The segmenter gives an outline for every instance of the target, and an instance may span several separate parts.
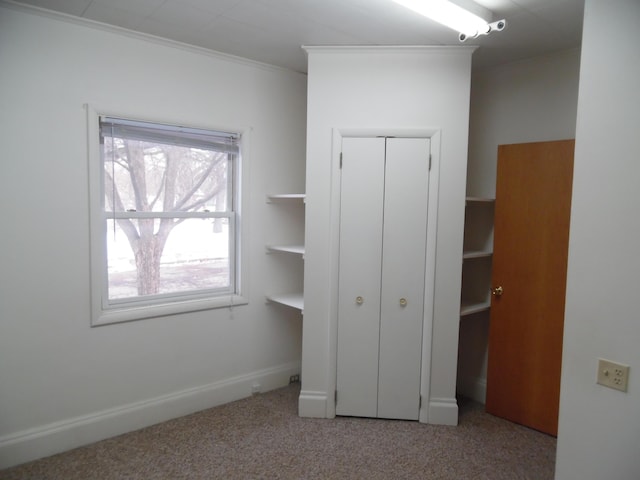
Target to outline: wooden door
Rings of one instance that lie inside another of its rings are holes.
[[[557,434],[565,295],[573,164],[574,140],[558,141],[499,146],[496,191],[494,247],[492,285],[494,292],[491,305],[486,408],[487,412],[553,435]]]
[[[429,139],[344,138],[342,153],[338,319],[337,372],[337,391],[336,414],[341,415],[393,418],[418,420],[419,408],[427,221]]]

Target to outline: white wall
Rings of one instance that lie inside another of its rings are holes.
[[[579,50],[569,50],[478,71],[472,75],[467,193],[471,196],[495,197],[496,170],[498,145],[539,141],[547,141],[574,138],[575,132],[580,56]],[[461,318],[458,381],[458,392],[484,403],[486,392],[486,367],[489,315],[487,311]]]
[[[335,412],[334,396],[336,368],[337,227],[338,223],[337,185],[335,145],[332,145],[332,129],[376,129],[380,132],[407,129],[435,128],[441,131],[440,152],[436,159],[439,166],[439,188],[435,269],[435,301],[432,307],[433,324],[424,335],[432,352],[423,361],[423,393],[428,397],[420,417],[432,423],[456,424],[457,420],[455,389],[460,298],[460,278],[467,149],[471,49],[466,47],[440,48],[388,48],[319,49],[309,53],[306,209],[305,302],[303,336],[303,363],[300,414],[306,416],[331,417]]]
[[[472,76],[467,193],[472,196],[495,196],[497,145],[540,141],[548,141],[574,138],[575,132],[578,80],[580,57],[580,50],[566,50],[560,52],[474,72]]]
[[[640,95],[637,88],[640,75],[640,58],[637,47],[640,42],[640,3],[636,0],[618,0],[612,1],[586,0],[578,107],[573,195],[568,268],[567,293],[556,476],[557,480],[590,479],[634,480],[640,478],[640,354],[640,316],[638,312],[640,223],[638,135],[640,131]],[[631,365],[628,393],[624,393],[596,385],[596,367],[599,356]]]
[[[0,134],[2,141],[0,188],[0,269],[0,468],[251,394],[251,384],[257,380],[266,389],[286,384],[291,374],[299,372],[301,351],[301,315],[266,303],[263,294],[288,286],[283,272],[270,270],[278,262],[265,254],[264,245],[283,235],[286,220],[265,203],[266,193],[304,190],[305,163],[306,76],[109,29],[32,13],[22,8],[0,4]],[[252,128],[250,151],[245,179],[244,220],[249,274],[245,284],[249,305],[90,328],[88,182],[85,102],[123,115],[223,129]]]

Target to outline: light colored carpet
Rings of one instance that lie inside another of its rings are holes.
[[[25,479],[54,480],[131,479],[391,479],[494,480],[507,479],[551,480],[554,473],[556,442],[555,438],[486,414],[481,404],[461,400],[459,425],[455,427],[428,425],[413,422],[339,417],[335,419],[306,419],[297,416],[298,384],[180,418],[0,472],[0,480]]]

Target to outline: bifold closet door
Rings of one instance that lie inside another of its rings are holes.
[[[429,139],[383,138],[344,138],[342,153],[339,284],[338,315],[337,401],[336,410],[337,415],[347,415],[418,420],[419,411],[427,216],[429,152]]]
[[[380,333],[380,306],[381,284],[383,206],[384,194],[385,138],[344,138],[342,149],[339,274],[337,368],[337,392],[336,413],[339,415],[377,417],[378,362],[378,348]]]
[[[378,417],[419,420],[422,338],[424,307],[425,269],[427,224],[429,159],[430,148],[429,139],[405,138],[388,138],[386,144],[385,191],[384,203],[380,338],[378,393]]]

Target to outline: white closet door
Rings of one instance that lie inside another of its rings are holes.
[[[388,138],[386,146],[386,158],[384,212],[380,343],[379,364],[378,417],[417,420],[419,416],[421,361],[424,300],[430,141],[426,139],[410,138]]]
[[[384,180],[385,138],[344,138],[342,148],[340,234],[337,364],[337,398],[336,411],[337,415],[377,417],[378,363],[380,329],[380,306]]]

